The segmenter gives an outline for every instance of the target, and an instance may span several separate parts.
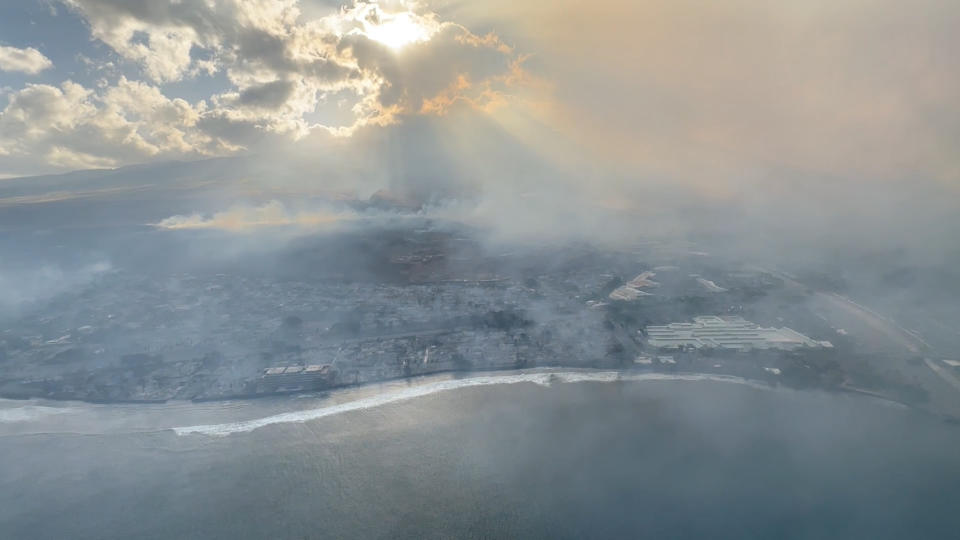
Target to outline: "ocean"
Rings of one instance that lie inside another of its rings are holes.
[[[694,376],[623,376],[614,372],[510,372],[461,377],[445,375],[314,395],[227,402],[114,405],[28,401],[0,401],[0,539],[142,539],[475,538],[955,538],[960,537],[960,426],[870,397],[768,388],[734,378]]]

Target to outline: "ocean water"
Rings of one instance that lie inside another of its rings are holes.
[[[534,372],[459,378],[443,376],[315,396],[206,404],[118,405],[36,402],[0,402],[0,538],[174,538],[755,538],[960,538],[960,427],[902,407],[866,397],[769,389],[731,378],[628,376],[599,372],[553,373]]]

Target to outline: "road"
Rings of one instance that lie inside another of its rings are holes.
[[[948,370],[935,361],[925,358],[924,364],[927,369],[907,366],[906,358],[935,353],[930,345],[914,333],[901,326],[889,317],[883,315],[851,299],[835,293],[814,290],[782,272],[766,270],[784,281],[785,285],[813,291],[814,296],[813,301],[828,311],[828,319],[839,327],[855,330],[852,325],[857,324],[859,331],[853,332],[866,340],[871,333],[886,343],[902,349],[906,356],[904,362],[885,366],[915,378],[930,393],[930,405],[940,411],[960,416],[960,379]]]
[[[940,376],[945,381],[956,389],[960,390],[960,379],[935,361],[928,358],[923,359],[927,366]]]

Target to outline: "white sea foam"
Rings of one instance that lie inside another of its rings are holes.
[[[600,382],[628,381],[632,382],[661,380],[680,381],[711,381],[744,384],[757,388],[770,389],[767,385],[732,376],[700,374],[666,374],[656,373],[630,374],[614,371],[571,371],[567,372],[544,372],[478,376],[454,380],[437,381],[353,401],[309,410],[288,412],[257,419],[227,423],[172,428],[178,436],[197,434],[211,436],[225,436],[235,433],[249,432],[269,425],[287,423],[302,423],[342,413],[373,408],[448,391],[471,387],[528,383],[546,386],[557,383]]]
[[[71,408],[51,407],[32,405],[27,405],[23,406],[6,408],[0,408],[0,423],[4,423],[27,422],[43,418],[48,416],[72,412]]]

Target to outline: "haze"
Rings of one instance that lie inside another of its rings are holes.
[[[75,433],[123,438],[106,458],[144,459],[137,451],[155,444],[189,452],[215,447],[206,439],[254,440],[250,432],[283,433],[297,459],[328,443],[318,426],[351,426],[359,411],[425,409],[436,394],[509,395],[500,385],[527,388],[502,403],[505,409],[535,400],[548,421],[569,395],[589,403],[593,388],[627,387],[618,415],[655,400],[667,412],[658,426],[703,426],[710,445],[752,445],[765,437],[820,445],[823,409],[865,407],[841,413],[896,438],[916,428],[925,440],[952,440],[960,414],[960,106],[960,3],[943,0],[758,1],[621,0],[30,0],[0,4],[0,435],[17,439],[18,455],[30,456],[31,433],[66,441]],[[740,393],[760,390],[819,403],[794,424],[739,432],[732,444],[719,424],[753,421]],[[63,536],[72,523],[47,520],[45,511],[69,513],[41,484],[0,519],[0,533]],[[872,514],[811,529],[841,535],[866,522],[870,530],[907,531],[919,520],[953,531],[939,504],[922,520],[919,502],[888,522]],[[526,536],[551,529],[430,527],[426,517],[404,535]],[[940,483],[891,484],[879,476],[865,483],[913,502],[954,495]],[[437,445],[422,454],[460,452],[500,471],[516,469],[500,450]],[[703,466],[666,505],[686,506],[713,469]],[[864,428],[828,466],[841,468],[875,433]],[[936,461],[917,475],[958,465],[929,444],[916,450]],[[278,537],[312,537],[308,513],[289,513],[303,528],[277,529]],[[121,537],[134,529],[92,523],[83,534]],[[442,415],[424,414],[407,427],[436,433]],[[758,522],[804,521],[777,506]],[[137,491],[112,477],[90,493]],[[697,412],[669,400],[669,388],[682,388]],[[908,467],[914,458],[899,444],[890,468]],[[194,530],[197,537],[237,537],[225,528]],[[641,454],[649,425],[626,436]],[[596,450],[574,444],[567,460],[587,459]],[[337,499],[323,479],[307,477],[307,485]],[[308,436],[287,431],[290,422],[319,428]],[[269,489],[236,504],[262,507]],[[654,470],[671,451],[649,449]],[[211,493],[236,492],[233,475]],[[75,459],[81,470],[100,465],[89,455]],[[573,529],[597,530],[584,512]],[[623,434],[624,420],[596,432]],[[401,530],[391,522],[366,536]],[[785,477],[810,476],[798,463]],[[367,422],[361,438],[384,428]],[[146,490],[156,478],[132,476]],[[644,385],[662,389],[644,402]],[[757,526],[757,538],[782,529]],[[50,486],[69,471],[53,468]],[[604,504],[592,515],[621,512]],[[775,488],[758,479],[757,494]],[[156,429],[162,441],[143,442]]]

